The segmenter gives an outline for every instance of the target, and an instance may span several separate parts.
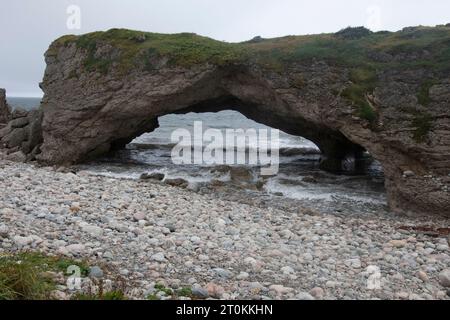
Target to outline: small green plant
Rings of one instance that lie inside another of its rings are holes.
[[[147,296],[147,300],[156,301],[156,300],[160,300],[156,294],[150,294]]]
[[[366,120],[370,123],[374,123],[376,120],[377,119],[377,115],[375,111],[372,107],[368,102],[363,102],[365,103],[361,103],[358,108],[358,113],[359,117]]]
[[[415,129],[413,136],[414,140],[419,143],[424,142],[426,137],[431,129],[432,127],[432,118],[429,114],[423,113],[425,114],[417,114],[412,122],[412,125]]]
[[[176,291],[176,295],[182,297],[191,297],[192,295],[192,289],[189,287],[185,287],[183,288],[182,288]]]
[[[418,101],[422,106],[428,106],[431,101],[429,93],[430,89],[436,82],[433,80],[429,79],[422,83],[422,84],[417,95]]]
[[[167,296],[171,296],[173,294],[173,290],[169,288],[167,288],[162,284],[156,284],[155,286],[155,290],[162,292],[164,292]]]
[[[352,82],[352,84],[342,92],[341,96],[349,100],[356,106],[359,117],[366,120],[370,123],[374,123],[377,118],[376,112],[370,104],[367,99],[367,94],[372,93],[376,86],[377,78],[375,70],[368,68],[356,68],[351,71],[350,75],[350,79]]]
[[[17,254],[0,256],[0,300],[34,300],[49,299],[51,292],[55,287],[54,281],[46,275],[46,272],[66,272],[68,266],[75,265],[79,266],[82,272],[86,274],[87,267],[86,264],[74,261],[70,259],[59,257],[51,257],[35,252],[23,252]]]
[[[0,260],[0,300],[38,300],[49,299],[51,291],[55,288],[55,285],[51,279],[44,276],[43,273],[45,270],[41,265],[37,265],[28,260],[18,259],[11,257],[2,257]]]
[[[97,42],[95,39],[88,37],[80,37],[76,42],[77,46],[86,50],[87,52],[87,56],[83,63],[84,67],[89,71],[97,71],[103,74],[105,74],[108,72],[112,62],[111,60],[104,58],[100,58],[96,57],[97,46]]]
[[[155,49],[151,48],[147,50],[146,50],[143,55],[144,65],[144,70],[150,72],[155,70],[156,68],[153,62],[153,60],[157,58],[159,55],[157,51]]]

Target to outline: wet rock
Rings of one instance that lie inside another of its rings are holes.
[[[171,186],[183,188],[187,188],[189,184],[189,182],[185,180],[180,178],[175,178],[177,179],[167,179],[163,182],[166,184]]]
[[[161,173],[143,173],[140,177],[141,180],[148,180],[163,181],[165,177],[165,174]]]
[[[231,167],[230,172],[231,181],[241,183],[245,183],[249,182],[253,180],[253,175],[251,169],[244,167]]]
[[[314,183],[314,184],[318,183],[318,181],[315,177],[311,176],[307,176],[303,178],[302,181],[308,183]]]

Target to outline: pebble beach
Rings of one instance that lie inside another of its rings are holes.
[[[162,287],[170,289],[189,288],[193,294],[182,299],[252,299],[256,300],[277,299],[450,299],[450,258],[448,228],[450,224],[448,218],[399,216],[392,213],[359,213],[333,215],[314,208],[290,206],[288,210],[267,201],[264,205],[253,204],[246,196],[244,201],[171,186],[158,181],[125,179],[97,176],[85,171],[75,171],[0,160],[0,254],[9,254],[22,251],[35,251],[85,260],[92,266],[89,275],[82,282],[92,287],[91,279],[101,277],[112,287],[119,279],[130,299],[173,299]],[[69,299],[73,292],[62,278],[56,294],[60,299]]]

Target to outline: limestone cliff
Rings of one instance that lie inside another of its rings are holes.
[[[158,126],[157,117],[170,113],[193,111],[216,111],[224,109],[235,109],[253,120],[311,140],[317,144],[325,155],[323,168],[338,171],[344,158],[350,154],[357,157],[365,149],[383,164],[390,207],[397,211],[450,215],[449,177],[450,169],[450,26],[408,28],[395,33],[385,32],[373,33],[364,29],[347,29],[335,34],[264,39],[235,44],[225,43],[191,34],[165,35],[117,29],[80,36],[66,36],[55,41],[46,53],[47,70],[41,87],[45,93],[42,105],[43,119],[42,126],[43,142],[38,160],[51,164],[68,164],[83,161],[124,145],[144,132],[151,132]]]

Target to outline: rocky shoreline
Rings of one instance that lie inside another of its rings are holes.
[[[99,277],[124,283],[126,295],[133,299],[171,299],[168,289],[190,288],[190,298],[239,299],[449,299],[449,273],[450,257],[448,233],[449,219],[434,216],[427,218],[369,214],[333,215],[307,208],[293,208],[286,210],[268,203],[257,205],[170,186],[151,180],[129,180],[95,176],[83,171],[75,172],[0,160],[0,180],[3,189],[0,195],[0,255],[24,251],[39,251],[51,255],[60,255],[89,261],[96,268],[91,268],[91,278]],[[369,290],[368,285],[378,269],[381,273],[379,290]],[[62,281],[58,288],[57,298],[68,299],[72,293]],[[427,232],[423,232],[420,226],[427,226]],[[435,235],[429,230],[441,230]]]

